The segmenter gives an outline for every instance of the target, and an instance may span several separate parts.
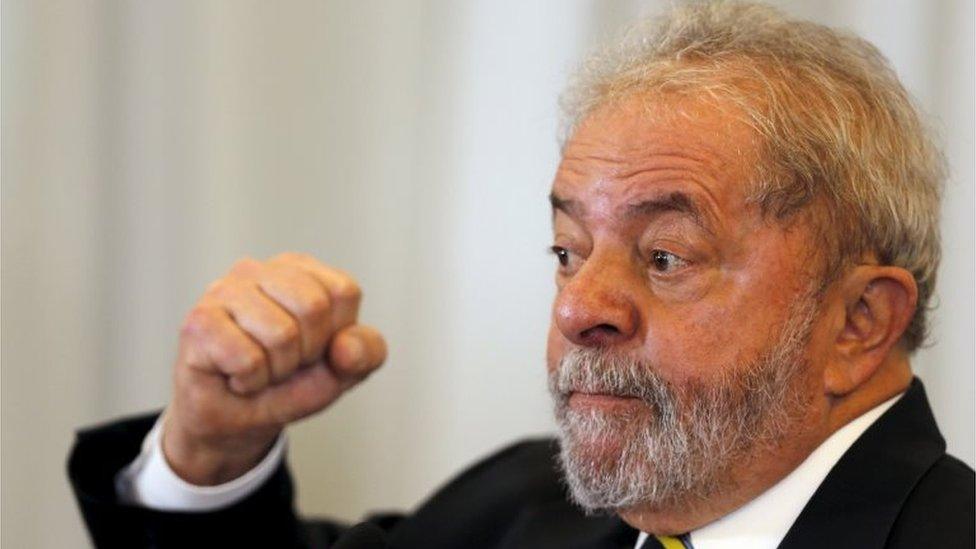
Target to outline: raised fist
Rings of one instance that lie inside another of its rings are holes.
[[[324,409],[346,391],[379,367],[386,358],[386,344],[377,330],[356,323],[362,294],[358,284],[349,276],[306,255],[287,253],[263,262],[251,259],[239,260],[227,275],[212,284],[187,316],[180,334],[178,356],[174,370],[174,394],[164,420],[163,449],[168,463],[181,478],[197,485],[216,485],[242,475],[258,463],[287,424]]]

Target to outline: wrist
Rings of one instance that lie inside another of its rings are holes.
[[[165,421],[160,442],[164,459],[172,471],[183,480],[190,484],[198,486],[213,486],[226,483],[244,475],[258,465],[272,448],[280,432],[254,434],[247,437],[215,441],[193,436]]]

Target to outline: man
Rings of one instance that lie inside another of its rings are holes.
[[[873,46],[820,26],[788,20],[767,7],[743,4],[708,4],[677,11],[651,29],[641,29],[615,53],[595,58],[568,94],[569,129],[551,192],[557,291],[548,343],[548,368],[560,440],[523,442],[489,458],[452,481],[410,516],[379,516],[352,530],[329,522],[300,522],[294,515],[281,435],[285,425],[324,409],[383,362],[387,350],[380,334],[356,321],[361,290],[349,276],[306,256],[288,253],[264,262],[244,260],[207,290],[188,316],[181,333],[172,400],[161,419],[143,416],[81,433],[68,468],[90,531],[98,545],[417,547],[972,547],[974,543],[974,474],[946,453],[919,381],[911,376],[910,355],[925,340],[926,314],[939,258],[938,221],[942,164],[902,87]]]

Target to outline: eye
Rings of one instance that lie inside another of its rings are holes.
[[[555,256],[558,262],[558,266],[556,270],[557,280],[564,277],[571,277],[580,269],[585,260],[578,250],[557,245],[553,245],[549,249],[551,253]]]
[[[550,247],[551,252],[555,255],[561,267],[567,267],[569,263],[570,259],[570,252],[565,248],[556,245]]]
[[[651,253],[651,263],[654,269],[662,273],[668,273],[687,265],[687,261],[680,257],[670,252],[663,250],[653,250]]]

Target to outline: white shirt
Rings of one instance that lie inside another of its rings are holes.
[[[163,415],[162,415],[144,439],[140,455],[117,475],[115,480],[116,492],[121,501],[159,510],[200,512],[214,510],[229,506],[245,498],[259,489],[274,472],[284,457],[285,436],[281,435],[268,453],[257,466],[240,477],[223,484],[212,486],[197,486],[183,480],[169,466],[162,451],[161,438]]]
[[[743,506],[713,522],[691,532],[689,537],[694,549],[774,549],[780,544],[806,504],[834,466],[861,435],[903,395],[899,394],[863,414],[832,434],[795,469],[777,483]],[[639,548],[648,535],[642,531],[635,547]]]
[[[855,419],[831,435],[794,470],[759,496],[733,512],[690,533],[690,540],[695,549],[775,549],[783,539],[803,508],[840,458],[871,425],[902,396],[897,395]],[[116,489],[121,501],[155,509],[174,511],[208,511],[230,506],[255,492],[272,474],[284,458],[285,436],[279,437],[269,454],[253,469],[244,475],[227,483],[215,486],[197,486],[187,483],[172,471],[165,459],[160,445],[161,419],[144,439],[141,454],[116,476]],[[649,535],[641,532],[635,547],[639,547]]]

